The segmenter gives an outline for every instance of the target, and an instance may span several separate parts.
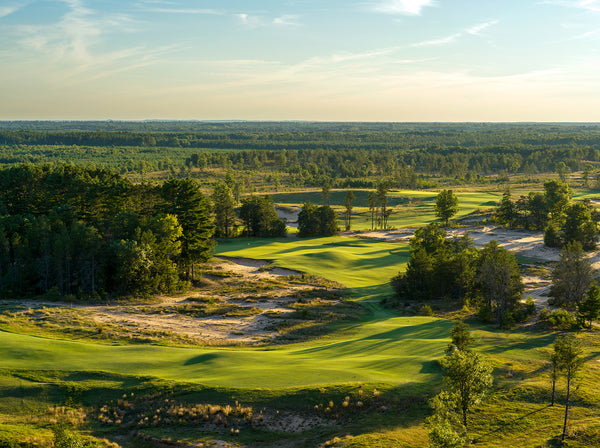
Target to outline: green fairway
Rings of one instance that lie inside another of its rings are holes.
[[[422,226],[437,219],[435,215],[435,204],[439,190],[396,190],[388,192],[388,207],[392,208],[393,212],[389,219],[388,226],[392,228]],[[476,191],[454,191],[459,199],[459,210],[454,219],[463,219],[478,209],[483,210],[492,208],[502,199],[502,192]],[[371,228],[371,212],[368,208],[368,198],[369,190],[352,190],[356,196],[353,205],[352,230],[363,230]],[[281,205],[289,205],[300,206],[308,201],[318,204],[324,203],[319,191],[312,192],[280,193],[272,195],[273,201]],[[342,205],[347,190],[331,191],[329,203],[341,215],[344,209]],[[340,219],[340,227],[343,227],[343,219]]]
[[[336,331],[324,338],[298,344],[265,348],[231,349],[202,348],[196,349],[140,345],[107,345],[47,339],[4,332],[0,332],[0,343],[4,349],[3,367],[12,369],[85,370],[153,376],[164,379],[240,388],[282,388],[363,381],[367,382],[435,384],[440,372],[435,361],[442,356],[452,323],[446,320],[427,317],[399,317],[392,311],[383,309],[379,304],[366,301],[367,315],[362,321],[334,327]],[[327,238],[267,240],[255,239],[238,239],[224,242],[218,246],[218,254],[272,260],[275,265],[300,270],[338,281],[350,287],[354,298],[362,299],[391,293],[388,280],[404,267],[408,254],[407,245],[352,238],[331,237]],[[511,337],[508,342],[505,333],[479,329],[480,347],[491,353],[505,353],[518,358],[539,357],[536,350],[551,343],[549,338],[528,339]]]
[[[165,379],[239,388],[282,388],[322,384],[337,384],[357,381],[370,382],[403,383],[407,382],[424,383],[439,373],[432,360],[441,356],[451,323],[427,317],[381,319],[359,326],[348,335],[322,343],[303,344],[267,349],[228,350],[224,349],[190,349],[144,345],[116,346],[47,339],[4,332],[0,332],[0,342],[3,348],[3,368],[36,370],[97,371],[153,376]]]
[[[389,280],[405,267],[409,254],[408,244],[386,242],[364,239],[334,236],[323,238],[265,239],[236,239],[219,241],[215,254],[236,257],[243,257],[270,260],[276,266],[289,268],[335,280],[355,290],[357,297],[361,297],[360,288],[370,289],[371,293],[390,293]]]

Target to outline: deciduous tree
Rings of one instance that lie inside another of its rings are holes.
[[[568,419],[568,415],[570,403],[570,391],[572,382],[584,362],[582,355],[582,349],[577,339],[572,335],[556,337],[554,344],[554,351],[559,369],[565,376],[567,381],[567,385],[565,403],[565,410],[562,437],[561,438],[564,443]]]

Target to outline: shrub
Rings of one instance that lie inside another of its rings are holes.
[[[478,310],[477,314],[480,321],[486,323],[490,323],[494,321],[494,316],[492,312],[491,308],[485,305],[481,305]]]
[[[513,316],[516,322],[524,322],[528,320],[530,316],[536,315],[536,310],[535,303],[532,297],[530,295],[524,303],[520,303],[513,313]]]
[[[576,317],[567,311],[562,309],[552,310],[549,315],[547,320],[552,327],[557,329],[564,330],[568,330],[573,328],[577,325],[577,321]]]
[[[433,311],[430,305],[425,304],[424,306],[423,304],[419,310],[419,315],[426,316],[433,316]]]
[[[545,229],[544,238],[544,244],[549,247],[561,247],[562,241],[559,233],[555,227],[551,224]]]
[[[62,298],[62,296],[57,286],[54,286],[48,290],[45,295],[45,299],[49,301],[56,302],[60,301]]]

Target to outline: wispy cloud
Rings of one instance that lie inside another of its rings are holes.
[[[464,33],[456,33],[451,35],[437,39],[421,41],[421,42],[414,43],[410,46],[416,47],[420,47],[433,46],[445,45],[454,42],[460,38]]]
[[[299,15],[286,14],[273,18],[266,18],[262,16],[247,14],[249,13],[238,13],[234,15],[242,25],[250,29],[269,26],[293,27],[302,25],[298,22]]]
[[[493,21],[485,22],[466,29],[465,32],[468,34],[475,35],[479,35],[485,30],[499,23],[498,19]]]
[[[190,15],[188,14],[197,15],[223,15],[224,12],[217,10],[212,9],[192,8],[176,8],[154,7],[145,7],[144,10],[145,12],[170,14],[183,14]]]
[[[1,6],[0,7],[0,18],[7,16],[19,10],[23,5],[19,3],[15,3],[17,4],[12,4]]]
[[[86,75],[90,80],[158,62],[161,56],[175,50],[173,47],[149,48],[145,46],[125,46],[107,51],[101,49],[104,41],[115,32],[125,33],[135,31],[137,27],[136,22],[129,16],[124,14],[100,12],[87,7],[83,0],[59,0],[69,8],[56,23],[41,25],[18,25],[11,28],[16,38],[17,45],[14,51],[34,53],[36,61],[43,61],[60,80]]]
[[[391,14],[414,15],[420,15],[423,8],[426,7],[435,5],[435,0],[378,0],[373,7],[374,10],[379,12]]]
[[[299,20],[298,22],[299,17],[298,15],[288,14],[284,14],[284,15],[274,18],[272,23],[275,25],[284,26],[300,26]]]
[[[557,5],[566,7],[577,8],[596,12],[600,12],[600,0],[543,0],[538,2],[538,4],[542,4]]]
[[[392,47],[388,48],[376,49],[365,52],[357,53],[341,53],[333,55],[330,60],[335,63],[360,60],[369,59],[381,56],[388,55],[400,49],[402,47]]]
[[[435,46],[446,45],[454,42],[466,35],[479,36],[487,29],[495,25],[500,22],[498,20],[494,20],[472,26],[461,31],[441,38],[417,42],[410,45],[413,47],[420,47]]]

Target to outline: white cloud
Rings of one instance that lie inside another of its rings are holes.
[[[472,35],[478,35],[485,30],[495,25],[500,22],[498,20],[494,20],[494,21],[485,22],[466,29],[465,32]]]
[[[258,16],[251,15],[246,13],[239,13],[234,15],[244,27],[251,29],[261,27],[266,25],[266,23],[262,17]]]
[[[270,26],[289,27],[302,25],[297,20],[299,16],[296,15],[286,14],[271,19],[260,16],[247,14],[248,13],[239,13],[232,15],[237,18],[241,24],[247,28],[253,29],[256,28]]]
[[[423,8],[429,6],[433,6],[436,2],[433,0],[385,0],[383,1],[378,1],[374,8],[376,11],[386,13],[392,14],[415,15],[420,15]]]
[[[223,15],[223,12],[217,10],[211,9],[182,8],[170,8],[154,7],[149,8],[144,8],[144,11],[148,12],[157,13],[174,14],[178,14],[207,15]]]
[[[540,4],[544,4],[555,5],[574,8],[578,8],[582,9],[596,12],[600,12],[600,0],[542,0],[537,3]]]
[[[442,38],[418,42],[411,45],[413,47],[419,47],[432,46],[445,45],[451,43],[455,41],[463,35],[463,33],[456,33]]]
[[[273,23],[274,25],[285,26],[298,26],[301,24],[296,20],[299,19],[297,15],[286,14],[281,16],[274,19],[273,18]]]
[[[499,21],[495,20],[482,23],[465,29],[461,31],[445,37],[413,43],[411,46],[416,47],[437,46],[444,45],[452,43],[456,41],[460,38],[466,35],[479,36],[485,30],[499,23]]]
[[[583,0],[581,1],[580,1],[578,6],[581,8],[590,10],[598,12],[600,11],[600,1],[596,0]]]
[[[15,5],[0,6],[0,18],[7,16],[15,12],[20,9],[23,5],[13,4]]]

